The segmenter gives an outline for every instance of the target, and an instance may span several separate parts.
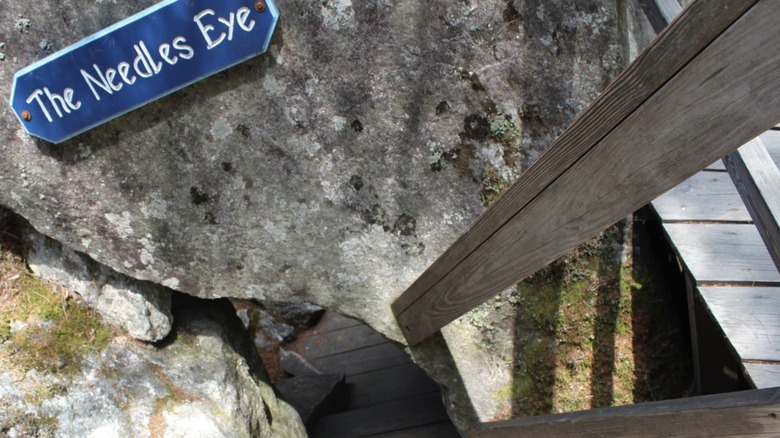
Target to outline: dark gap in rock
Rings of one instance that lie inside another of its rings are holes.
[[[210,201],[210,197],[206,192],[202,192],[198,187],[194,186],[190,188],[190,194],[192,201],[193,205],[201,205]]]
[[[239,317],[247,328],[281,398],[297,409],[312,437],[342,436],[344,430],[364,430],[366,434],[381,433],[422,426],[414,422],[449,421],[441,397],[439,386],[420,369],[399,346],[361,322],[322,308],[306,304],[284,304],[241,300],[234,301]],[[399,414],[404,411],[431,413],[423,420],[411,420]],[[386,420],[377,425],[377,417]],[[361,411],[371,415],[358,415]],[[452,436],[457,436],[452,427]]]

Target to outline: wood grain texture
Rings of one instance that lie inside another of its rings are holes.
[[[671,23],[682,11],[682,7],[680,5],[677,0],[654,0],[661,14],[667,23]]]
[[[776,266],[780,271],[780,172],[767,151],[761,139],[755,138],[724,158],[728,171],[742,198]]]
[[[751,224],[663,224],[663,227],[698,286],[715,283],[780,285],[780,276],[755,226]]]
[[[719,159],[706,167],[705,169],[707,170],[726,171],[725,164],[724,166],[723,161]]]
[[[388,367],[409,363],[410,359],[407,355],[390,343],[384,343],[378,345],[328,356],[311,360],[310,363],[323,373],[343,373],[348,377],[367,372],[375,371]]]
[[[334,437],[344,438],[357,437],[363,437],[438,423],[448,420],[446,412],[441,400],[441,394],[437,392],[420,395],[407,400],[400,400],[332,415],[321,418],[312,434],[313,437],[329,438]]]
[[[571,167],[565,159],[544,169],[554,183],[536,191],[532,201],[494,234],[469,231],[467,240],[482,240],[481,245],[404,311],[396,307],[397,319],[410,344],[415,344],[504,288],[529,275],[689,177],[709,164],[761,133],[780,116],[780,93],[772,92],[780,86],[780,47],[776,43],[780,10],[766,1],[758,3]],[[687,25],[682,18],[674,23]]]
[[[375,435],[371,438],[459,438],[461,436],[451,422],[444,422],[398,431],[385,434]]]
[[[773,161],[776,165],[780,166],[780,130],[769,130],[758,137],[764,142],[764,145]]]
[[[326,332],[318,336],[303,336],[291,344],[290,343],[289,349],[302,355],[310,361],[316,359],[376,345],[382,344],[388,342],[385,338],[367,326],[363,325],[358,325],[342,329]]]
[[[494,202],[490,208],[407,289],[392,305],[395,315],[401,314],[482,244],[485,239],[492,235],[528,204],[540,193],[632,113],[748,9],[754,4],[756,0],[712,1],[696,2],[684,11],[678,24],[666,28],[646,50],[616,79],[588,109],[584,111],[524,175]],[[712,162],[721,157],[713,157]]]
[[[745,363],[744,366],[749,378],[753,383],[756,388],[760,389],[780,386],[780,363]]]
[[[347,410],[352,410],[390,401],[408,398],[413,396],[440,390],[438,386],[422,369],[410,362],[410,363],[348,377],[346,381],[349,393]]]
[[[749,224],[752,220],[733,182],[726,172],[699,172],[653,201],[652,205],[663,222],[708,221],[744,222]]]
[[[780,361],[780,288],[774,287],[700,287],[699,292],[710,313],[719,323],[741,360],[746,361]],[[772,386],[780,386],[780,382]]]
[[[780,432],[780,388],[764,389],[636,405],[599,409],[568,414],[552,415],[513,420],[499,423],[486,424],[471,432],[470,436],[474,438],[496,438],[525,436],[538,438],[595,437],[660,437],[710,437],[721,436],[744,437],[776,437]]]

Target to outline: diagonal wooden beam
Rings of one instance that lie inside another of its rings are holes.
[[[656,40],[502,197],[392,305],[397,319],[410,344],[415,344],[506,287],[532,273],[766,129],[780,118],[780,67],[780,48],[772,42],[778,37],[779,8],[772,8],[773,0],[753,1],[706,0],[694,2]]]
[[[727,169],[745,204],[763,240],[776,267],[780,271],[780,172],[767,151],[763,141],[759,138],[755,138],[724,158]]]

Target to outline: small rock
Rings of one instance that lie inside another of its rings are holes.
[[[293,376],[318,375],[322,373],[310,363],[302,356],[297,353],[280,348],[279,353],[281,365],[284,371]]]
[[[251,323],[250,319],[248,315],[248,310],[244,308],[243,309],[239,309],[236,313],[239,318],[244,326],[245,329],[249,329]]]
[[[258,335],[262,334],[271,340],[277,343],[285,343],[293,341],[295,338],[295,328],[282,322],[277,321],[271,314],[264,310],[258,309]]]
[[[319,320],[322,315],[326,310],[319,306],[303,303],[305,304],[269,305],[267,307],[271,309],[281,318],[298,329],[303,330],[314,326]]]
[[[339,397],[345,386],[345,376],[341,374],[329,374],[331,375],[300,376],[277,382],[276,387],[283,399],[296,409],[305,424],[310,425],[320,417]]]
[[[155,342],[161,340],[170,332],[172,322],[170,290],[147,282],[138,281],[120,274],[94,261],[85,255],[72,250],[29,228],[24,228],[24,238],[30,245],[27,255],[28,265],[35,274],[49,281],[54,281],[79,294],[89,306],[93,308],[109,322],[122,328],[132,337],[147,342]]]

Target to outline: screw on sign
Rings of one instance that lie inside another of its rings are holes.
[[[278,20],[278,10],[272,0],[166,0],[21,70],[15,75],[10,104],[26,132],[51,142],[59,143],[186,86],[253,57],[266,51]]]

